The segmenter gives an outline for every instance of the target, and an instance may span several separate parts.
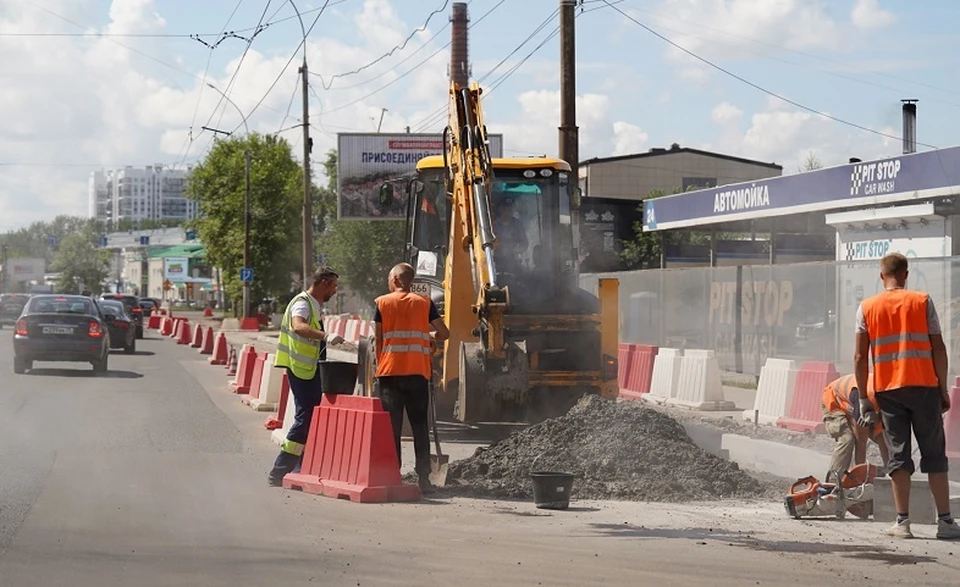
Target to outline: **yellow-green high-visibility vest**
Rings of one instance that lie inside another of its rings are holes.
[[[290,301],[284,314],[281,325],[274,365],[276,367],[288,367],[298,379],[311,380],[315,376],[318,362],[321,358],[321,353],[324,346],[322,341],[305,338],[293,331],[291,309],[296,301],[302,299],[306,300],[310,308],[310,315],[308,321],[311,327],[319,330],[323,330],[322,322],[314,302],[308,292],[301,292]]]

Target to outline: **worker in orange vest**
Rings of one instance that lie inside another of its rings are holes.
[[[854,375],[849,374],[834,380],[824,388],[822,400],[823,419],[827,433],[836,441],[828,471],[842,474],[850,469],[851,459],[857,464],[866,463],[866,449],[868,440],[873,440],[879,447],[884,464],[888,461],[888,452],[882,438],[882,424],[878,422],[872,427],[860,426],[860,415],[859,392]],[[875,411],[877,407],[869,380],[867,394]]]
[[[426,493],[434,490],[429,481],[430,465],[429,426],[429,382],[432,376],[432,364],[431,357],[435,342],[441,342],[449,338],[449,332],[432,299],[411,293],[410,288],[415,276],[414,268],[405,262],[394,266],[387,279],[390,293],[376,298],[375,335],[377,363],[376,375],[378,380],[381,401],[385,410],[390,413],[398,461],[401,462],[400,439],[405,409],[412,430],[416,460],[416,470],[421,490]]]
[[[867,389],[867,383],[871,378],[880,415],[866,396],[859,398],[862,425],[871,426],[882,418],[885,439],[890,455],[888,465],[898,514],[896,522],[886,533],[892,537],[913,538],[909,518],[910,478],[914,471],[911,434],[917,439],[921,455],[920,470],[928,475],[929,486],[938,512],[937,539],[960,539],[960,527],[955,522],[950,511],[948,469],[942,413],[950,409],[948,390],[948,358],[936,309],[927,293],[905,290],[908,273],[908,259],[900,253],[892,253],[882,257],[880,275],[885,291],[861,302],[856,314],[855,371],[858,389]]]

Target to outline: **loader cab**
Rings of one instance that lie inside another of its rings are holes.
[[[574,182],[571,181],[569,165],[561,160],[545,158],[493,159],[494,177],[490,192],[491,215],[498,242],[495,258],[500,284],[510,286],[512,311],[522,313],[542,313],[548,311],[576,311],[570,306],[571,298],[579,297],[578,273],[574,255],[574,237],[571,215]],[[417,177],[410,185],[408,205],[408,259],[417,271],[416,286],[442,307],[444,271],[448,246],[451,212],[442,156],[422,158],[417,166]]]

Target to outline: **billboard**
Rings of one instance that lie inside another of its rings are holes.
[[[188,277],[188,269],[189,259],[185,257],[168,257],[164,259],[164,279],[172,281],[181,281],[187,277]]]
[[[35,281],[44,282],[45,260],[42,258],[10,258],[5,269],[7,272],[7,278],[10,283]]]
[[[580,229],[580,251],[582,255],[580,271],[588,273],[618,271],[624,269],[624,263],[620,256],[624,242],[635,239],[634,224],[642,221],[641,201],[606,198],[587,197],[582,199],[579,215]]]
[[[433,155],[441,155],[443,151],[443,134],[339,133],[338,138],[338,218],[358,220],[381,220],[402,219],[405,214],[407,182],[414,177],[417,163],[421,158]],[[491,156],[497,158],[503,157],[502,135],[489,135]]]

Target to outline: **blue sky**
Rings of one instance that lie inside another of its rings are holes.
[[[690,57],[632,22],[601,0],[586,0],[577,21],[579,114],[582,158],[637,152],[674,142],[782,164],[793,173],[810,151],[828,165],[842,163],[850,156],[873,157],[899,153],[900,98],[919,98],[919,148],[956,145],[960,122],[960,43],[951,28],[960,20],[960,2],[928,0],[921,3],[896,0],[609,0],[615,7],[687,49],[753,83],[804,106],[895,137],[883,137],[828,120],[780,100]],[[271,25],[256,36],[240,68],[235,69],[247,42],[228,37],[213,50],[191,38],[31,36],[35,33],[103,32],[108,34],[192,35],[212,44],[221,30],[251,29],[264,13],[275,21],[295,14],[285,0],[156,0],[154,0],[3,0],[0,4],[0,117],[7,122],[0,126],[0,231],[63,213],[85,214],[88,173],[101,166],[164,164],[181,166],[202,157],[212,137],[198,128],[208,122],[231,131],[240,125],[240,115],[204,83],[212,84],[227,92],[245,113],[264,100],[248,121],[251,129],[271,133],[296,124],[300,115],[299,95],[286,115],[297,81],[298,56],[284,74],[279,74],[302,37],[296,18]],[[445,7],[443,0],[332,0],[311,34],[307,53],[312,75],[311,111],[317,157],[335,145],[336,131],[373,131],[384,107],[383,131],[441,130],[445,103],[449,5],[403,48],[359,74],[328,81],[331,75],[351,71],[394,49],[435,10]],[[502,132],[508,154],[555,154],[558,117],[558,38],[546,39],[556,29],[556,0],[471,0],[470,47],[474,79],[484,76],[487,89],[523,59],[524,63],[488,95],[485,112],[491,132]],[[301,0],[297,5],[305,13],[323,2]],[[309,27],[317,12],[303,16]],[[296,129],[283,134],[295,143]]]

